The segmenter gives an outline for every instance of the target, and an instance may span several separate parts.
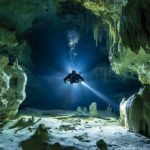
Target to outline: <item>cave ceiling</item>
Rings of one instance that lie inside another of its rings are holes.
[[[124,75],[130,72],[137,75],[140,81],[144,84],[150,84],[150,54],[149,43],[150,33],[149,26],[150,22],[149,7],[150,3],[149,0],[105,0],[21,0],[0,0],[0,30],[1,34],[0,39],[0,51],[2,52],[7,50],[9,53],[13,53],[19,57],[19,62],[25,66],[31,65],[30,55],[31,51],[29,46],[24,38],[25,34],[26,34],[34,28],[44,23],[51,23],[58,28],[60,24],[65,25],[70,22],[81,27],[85,28],[89,28],[93,31],[93,35],[97,44],[102,38],[104,28],[107,32],[108,36],[108,40],[109,58],[112,68],[116,73],[120,75]]]

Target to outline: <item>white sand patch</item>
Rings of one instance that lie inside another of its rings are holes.
[[[71,146],[75,146],[77,149],[82,150],[96,150],[97,148],[96,143],[99,139],[103,139],[108,145],[108,148],[111,150],[115,149],[116,150],[149,150],[150,148],[150,141],[149,139],[138,134],[135,134],[127,131],[127,130],[120,126],[117,120],[113,118],[109,118],[110,120],[101,119],[95,118],[90,118],[68,117],[50,117],[46,116],[48,117],[42,117],[40,121],[32,126],[29,127],[33,130],[29,131],[28,127],[25,128],[16,132],[18,128],[10,129],[9,128],[17,122],[17,120],[13,120],[9,122],[4,126],[0,129],[0,150],[22,150],[19,146],[20,142],[27,139],[32,135],[34,134],[35,130],[38,126],[40,123],[45,124],[45,126],[49,128],[49,134],[50,136],[49,143],[53,143],[58,142],[62,144],[62,145]],[[31,117],[23,115],[22,117],[27,118]],[[34,119],[38,120],[38,116]],[[66,112],[66,114],[70,114],[68,113]]]

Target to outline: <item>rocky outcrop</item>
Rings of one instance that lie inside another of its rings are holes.
[[[48,145],[48,138],[49,140],[48,130],[45,126],[44,124],[40,124],[38,128],[37,128],[35,132],[30,138],[25,141],[23,141],[20,143],[20,147],[24,150],[32,150],[33,148],[33,147],[38,150],[47,149],[49,148],[45,147]]]
[[[92,102],[92,103],[89,107],[89,112],[91,117],[97,117],[98,116],[97,103],[96,102]]]
[[[140,82],[144,84],[150,84],[150,55],[144,51],[145,50],[141,48],[138,53],[138,54],[135,53],[129,49],[123,49],[117,52],[114,52],[112,55],[111,60],[111,64],[114,71],[118,74],[123,76],[127,76],[128,73],[130,73],[134,75],[137,75]],[[114,55],[116,53],[119,55],[117,57],[115,56]]]
[[[20,53],[17,48],[18,47],[20,47],[20,43],[18,41],[16,37],[15,32],[11,31],[8,28],[7,30],[8,25],[6,28],[1,26],[1,23],[0,25],[0,122],[6,121],[7,120],[15,116],[21,103],[22,103],[25,98],[25,88],[27,80],[26,74],[25,73],[20,66],[19,67],[17,60],[15,63],[15,61],[17,53],[19,58],[19,53]]]
[[[18,111],[18,109],[20,105],[26,97],[25,90],[27,79],[27,77],[25,73],[22,69],[18,64],[17,61],[15,62],[13,66],[7,65],[9,64],[9,60],[8,57],[0,55],[0,122],[4,121],[15,116]]]
[[[101,150],[108,150],[108,147],[106,142],[102,139],[98,140],[96,143],[97,147]]]
[[[120,114],[121,124],[126,126],[129,130],[137,133],[141,133],[142,134],[150,137],[150,119],[149,121],[150,115],[150,88],[149,86],[145,86],[145,87],[140,89],[139,92],[133,95],[129,98],[127,100],[125,99],[124,98],[120,104]]]
[[[13,117],[17,114],[19,106],[24,100],[26,96],[25,91],[25,89],[27,81],[27,77],[21,66],[18,65],[18,59],[16,58],[19,58],[19,62],[23,63],[23,59],[25,59],[25,53],[28,53],[28,46],[26,42],[24,41],[19,41],[16,36],[16,32],[11,30],[10,29],[11,24],[10,23],[10,27],[8,23],[5,27],[3,23],[1,25],[1,20],[0,22],[0,122],[6,121],[7,120]],[[25,60],[28,61],[28,55]]]

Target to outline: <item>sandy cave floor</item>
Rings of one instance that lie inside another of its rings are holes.
[[[150,150],[150,139],[140,135],[129,132],[127,130],[120,126],[118,120],[104,112],[100,114],[103,114],[103,119],[98,118],[80,117],[71,117],[76,113],[72,111],[63,111],[59,110],[47,111],[43,111],[28,109],[22,113],[20,117],[22,117],[26,119],[31,118],[31,113],[35,113],[46,114],[42,116],[40,121],[31,126],[27,127],[23,129],[15,128],[9,129],[16,123],[18,119],[15,119],[10,121],[0,129],[0,150],[20,150],[22,149],[19,145],[21,141],[28,139],[32,135],[33,135],[36,129],[41,123],[48,127],[48,130],[50,138],[49,143],[55,143],[57,142],[63,145],[70,146],[75,146],[79,150],[94,150],[98,149],[95,143],[102,138],[108,145],[108,149],[113,150]],[[35,117],[35,121],[39,119],[39,117]]]

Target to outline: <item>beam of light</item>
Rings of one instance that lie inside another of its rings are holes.
[[[116,109],[117,109],[117,104],[116,104],[113,102],[103,94],[100,92],[99,92],[86,83],[85,82],[81,82],[81,84],[87,88],[92,92],[98,97],[105,102],[109,104],[111,104],[112,107]]]

